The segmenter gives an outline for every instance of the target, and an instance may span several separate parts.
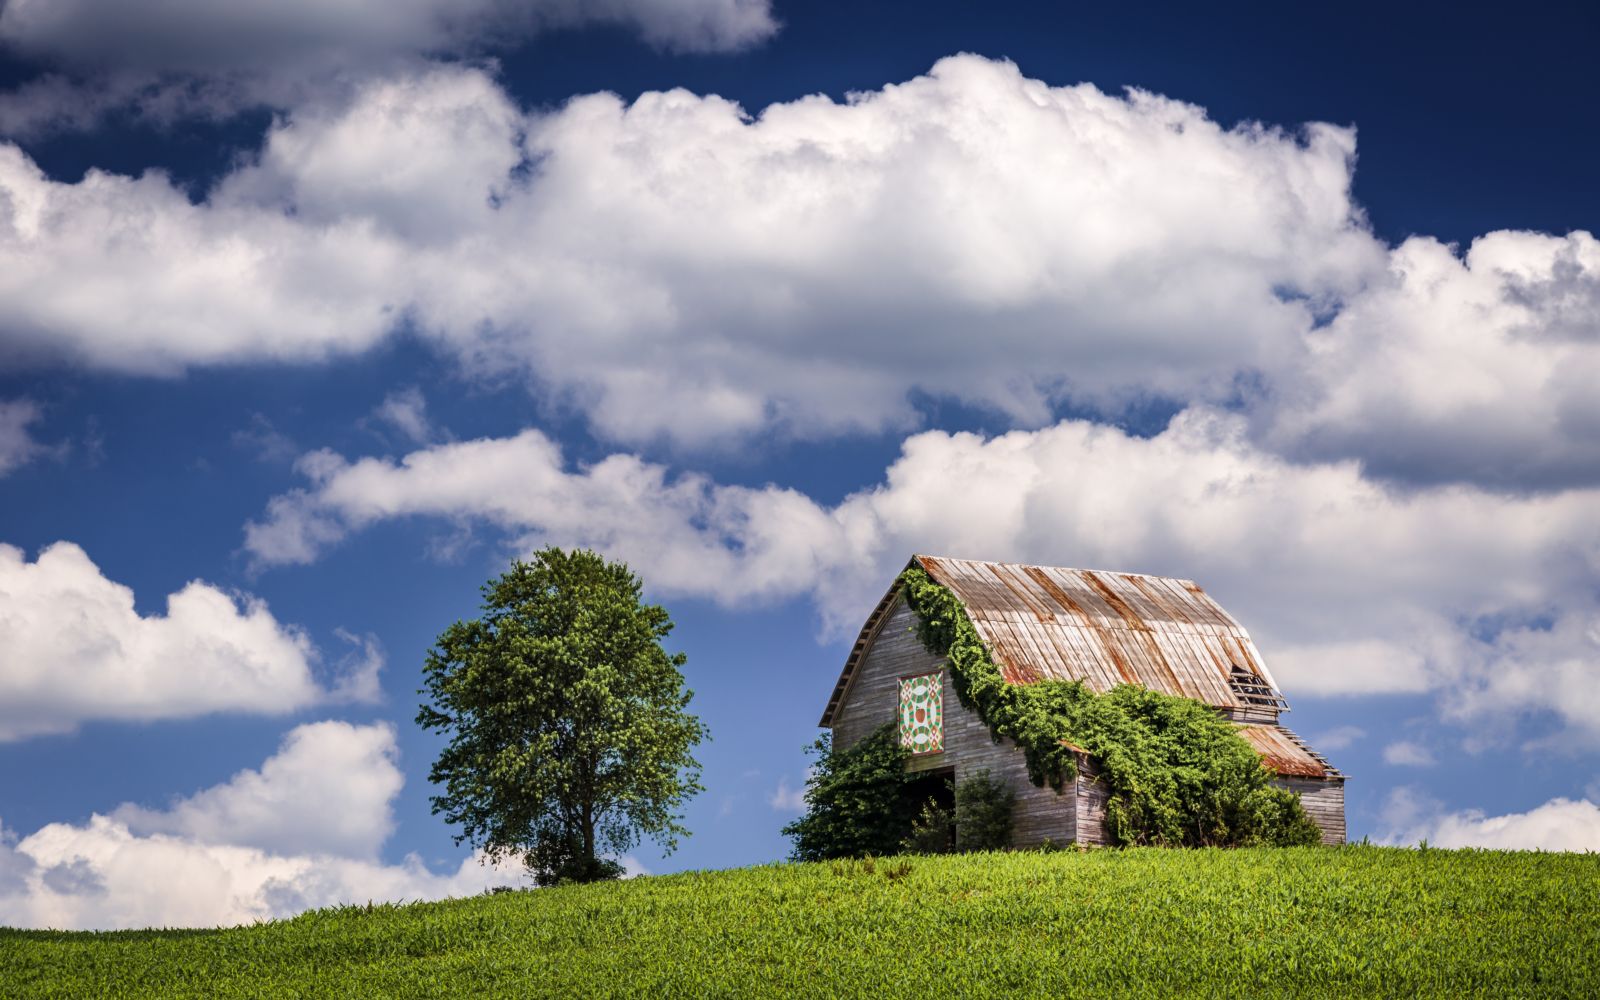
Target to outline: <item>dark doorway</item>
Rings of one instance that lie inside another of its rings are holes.
[[[953,812],[955,803],[954,778],[954,767],[946,767],[941,769],[924,771],[907,781],[907,790],[911,801],[919,810],[923,803],[932,798],[939,808]]]
[[[955,807],[954,768],[941,768],[920,773],[910,779],[905,786],[907,804],[912,820],[912,832],[905,846],[917,853],[942,853],[953,849],[955,841],[954,815]]]

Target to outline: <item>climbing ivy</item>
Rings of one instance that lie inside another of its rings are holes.
[[[920,569],[912,566],[899,579],[916,619],[919,638],[930,652],[948,659],[953,687],[962,705],[977,714],[997,741],[1009,738],[1023,749],[1031,781],[1059,791],[1077,775],[1074,746],[1094,757],[1109,792],[1105,828],[1112,844],[1200,846],[1315,845],[1321,836],[1294,793],[1270,784],[1271,774],[1233,725],[1200,702],[1125,684],[1099,696],[1076,681],[1047,680],[1020,686],[1006,682],[958,598]]]

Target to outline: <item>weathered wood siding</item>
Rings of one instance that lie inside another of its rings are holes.
[[[1099,770],[1088,757],[1080,755],[1078,762],[1079,774],[1076,783],[1075,842],[1084,845],[1105,845],[1108,841],[1105,828],[1105,812],[1109,794],[1106,784],[1098,780]]]
[[[1282,777],[1274,780],[1273,784],[1297,792],[1307,813],[1322,831],[1322,843],[1326,845],[1339,845],[1346,841],[1344,778],[1320,779],[1293,777]]]
[[[1005,782],[1017,795],[1012,842],[1017,847],[1035,846],[1047,839],[1061,846],[1077,838],[1076,805],[1080,798],[1070,788],[1064,795],[1034,786],[1028,778],[1023,751],[1008,740],[997,744],[977,715],[961,706],[954,691],[948,666],[943,659],[927,652],[913,631],[914,615],[903,599],[898,599],[862,658],[854,679],[834,715],[832,730],[836,747],[847,748],[883,724],[896,721],[899,704],[899,678],[943,669],[944,752],[917,756],[908,765],[915,770],[953,769],[957,783],[976,772],[987,768],[995,778]]]

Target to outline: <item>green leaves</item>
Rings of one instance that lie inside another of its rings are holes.
[[[429,775],[444,791],[432,797],[433,811],[462,829],[455,839],[484,849],[491,857],[520,856],[542,883],[612,877],[616,868],[599,855],[624,853],[648,835],[670,852],[688,831],[679,822],[685,800],[702,789],[692,748],[709,735],[703,724],[686,710],[693,694],[683,689],[683,654],[668,655],[661,644],[673,625],[664,608],[641,603],[642,583],[624,564],[607,562],[593,552],[547,548],[484,586],[483,617],[447,627],[427,656],[418,725],[451,737]]]
[[[955,791],[956,803],[954,816],[959,848],[965,851],[992,851],[1005,849],[1010,843],[1016,794],[1003,782],[993,778],[989,770],[983,769],[966,778],[957,785]]]
[[[889,722],[843,751],[833,747],[829,732],[820,737],[808,751],[816,757],[806,791],[807,813],[782,829],[782,833],[794,840],[793,859],[811,861],[894,853],[911,833],[915,805],[910,801],[905,764],[910,752],[899,744],[897,727]]]
[[[1068,743],[1085,748],[1100,766],[1100,780],[1108,785],[1107,833],[1114,844],[1192,846],[1315,845],[1321,836],[1293,792],[1270,785],[1271,776],[1253,749],[1238,736],[1232,725],[1202,703],[1124,684],[1099,697],[1076,682],[1048,681],[1013,686],[1005,681],[958,599],[919,568],[910,568],[899,578],[916,617],[919,638],[929,651],[949,659],[953,686],[963,706],[975,712],[997,738],[1011,739],[1023,749],[1033,783],[1059,790],[1076,777],[1076,763]]]

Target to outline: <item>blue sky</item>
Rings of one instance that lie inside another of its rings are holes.
[[[167,14],[122,20],[110,0],[0,6],[0,551],[0,925],[226,924],[342,900],[459,894],[511,876],[480,869],[428,809],[426,772],[439,743],[413,726],[421,659],[439,630],[476,610],[479,584],[539,543],[586,544],[629,562],[679,623],[672,637],[713,738],[683,847],[668,858],[644,844],[630,862],[651,873],[779,859],[811,738],[855,628],[912,551],[1179,575],[1197,579],[1252,631],[1295,709],[1286,720],[1348,771],[1352,836],[1522,847],[1600,849],[1600,268],[1588,60],[1598,25],[1558,6],[1489,13],[1120,10],[1020,4],[788,4],[751,0],[621,0],[602,9],[557,3],[169,4]]]

